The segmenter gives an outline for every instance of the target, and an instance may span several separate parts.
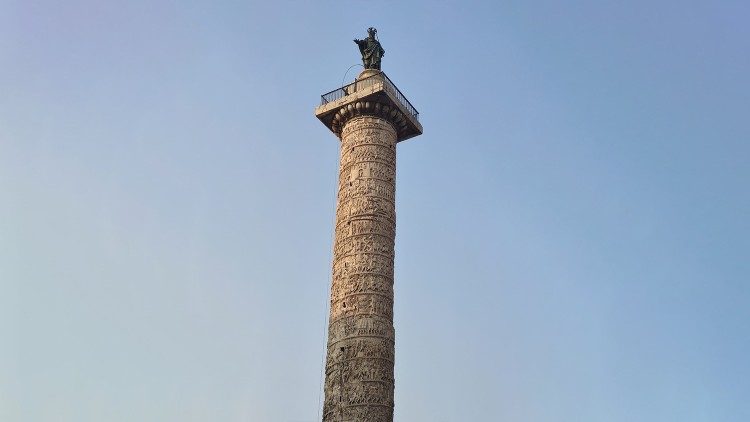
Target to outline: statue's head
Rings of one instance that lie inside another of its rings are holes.
[[[367,31],[368,31],[368,36],[371,38],[375,38],[377,31],[374,27],[369,27]]]

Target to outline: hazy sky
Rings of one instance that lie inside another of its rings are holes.
[[[311,422],[319,420],[338,155],[336,138],[313,116],[321,95],[356,76],[359,53],[353,41],[375,25],[386,52],[382,67],[418,109],[425,134],[398,145],[396,294],[396,422],[510,421],[515,422],[750,421],[750,5],[743,1],[594,1],[430,2],[66,1],[0,1],[0,420],[13,422],[190,421]]]

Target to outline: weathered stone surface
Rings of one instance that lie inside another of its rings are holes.
[[[316,108],[316,117],[341,140],[330,310],[325,378],[324,422],[392,422],[394,407],[394,369],[393,280],[394,271],[396,143],[423,134],[417,111],[385,74],[376,69],[365,69],[356,81],[322,96],[321,105]]]
[[[394,121],[383,115],[359,115],[354,113],[341,119],[341,146],[338,199],[337,203],[332,284],[325,381],[324,422],[393,422],[394,372],[393,279],[395,224],[395,190],[397,126]]]

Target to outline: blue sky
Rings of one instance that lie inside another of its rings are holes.
[[[192,2],[0,1],[0,419],[7,421],[317,421],[319,413],[338,157],[336,138],[312,115],[320,94],[337,88],[359,56],[353,41],[375,25],[386,52],[382,67],[419,110],[425,134],[398,145],[396,296],[396,421],[524,421],[529,422],[750,421],[750,258],[750,196],[748,192],[750,146],[750,7],[743,1],[581,2]]]

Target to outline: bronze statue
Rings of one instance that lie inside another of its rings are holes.
[[[368,37],[363,40],[354,39],[354,41],[359,47],[362,57],[363,64],[366,69],[374,69],[381,70],[381,59],[384,55],[385,51],[375,36],[377,32],[376,28],[370,27],[368,30]]]

